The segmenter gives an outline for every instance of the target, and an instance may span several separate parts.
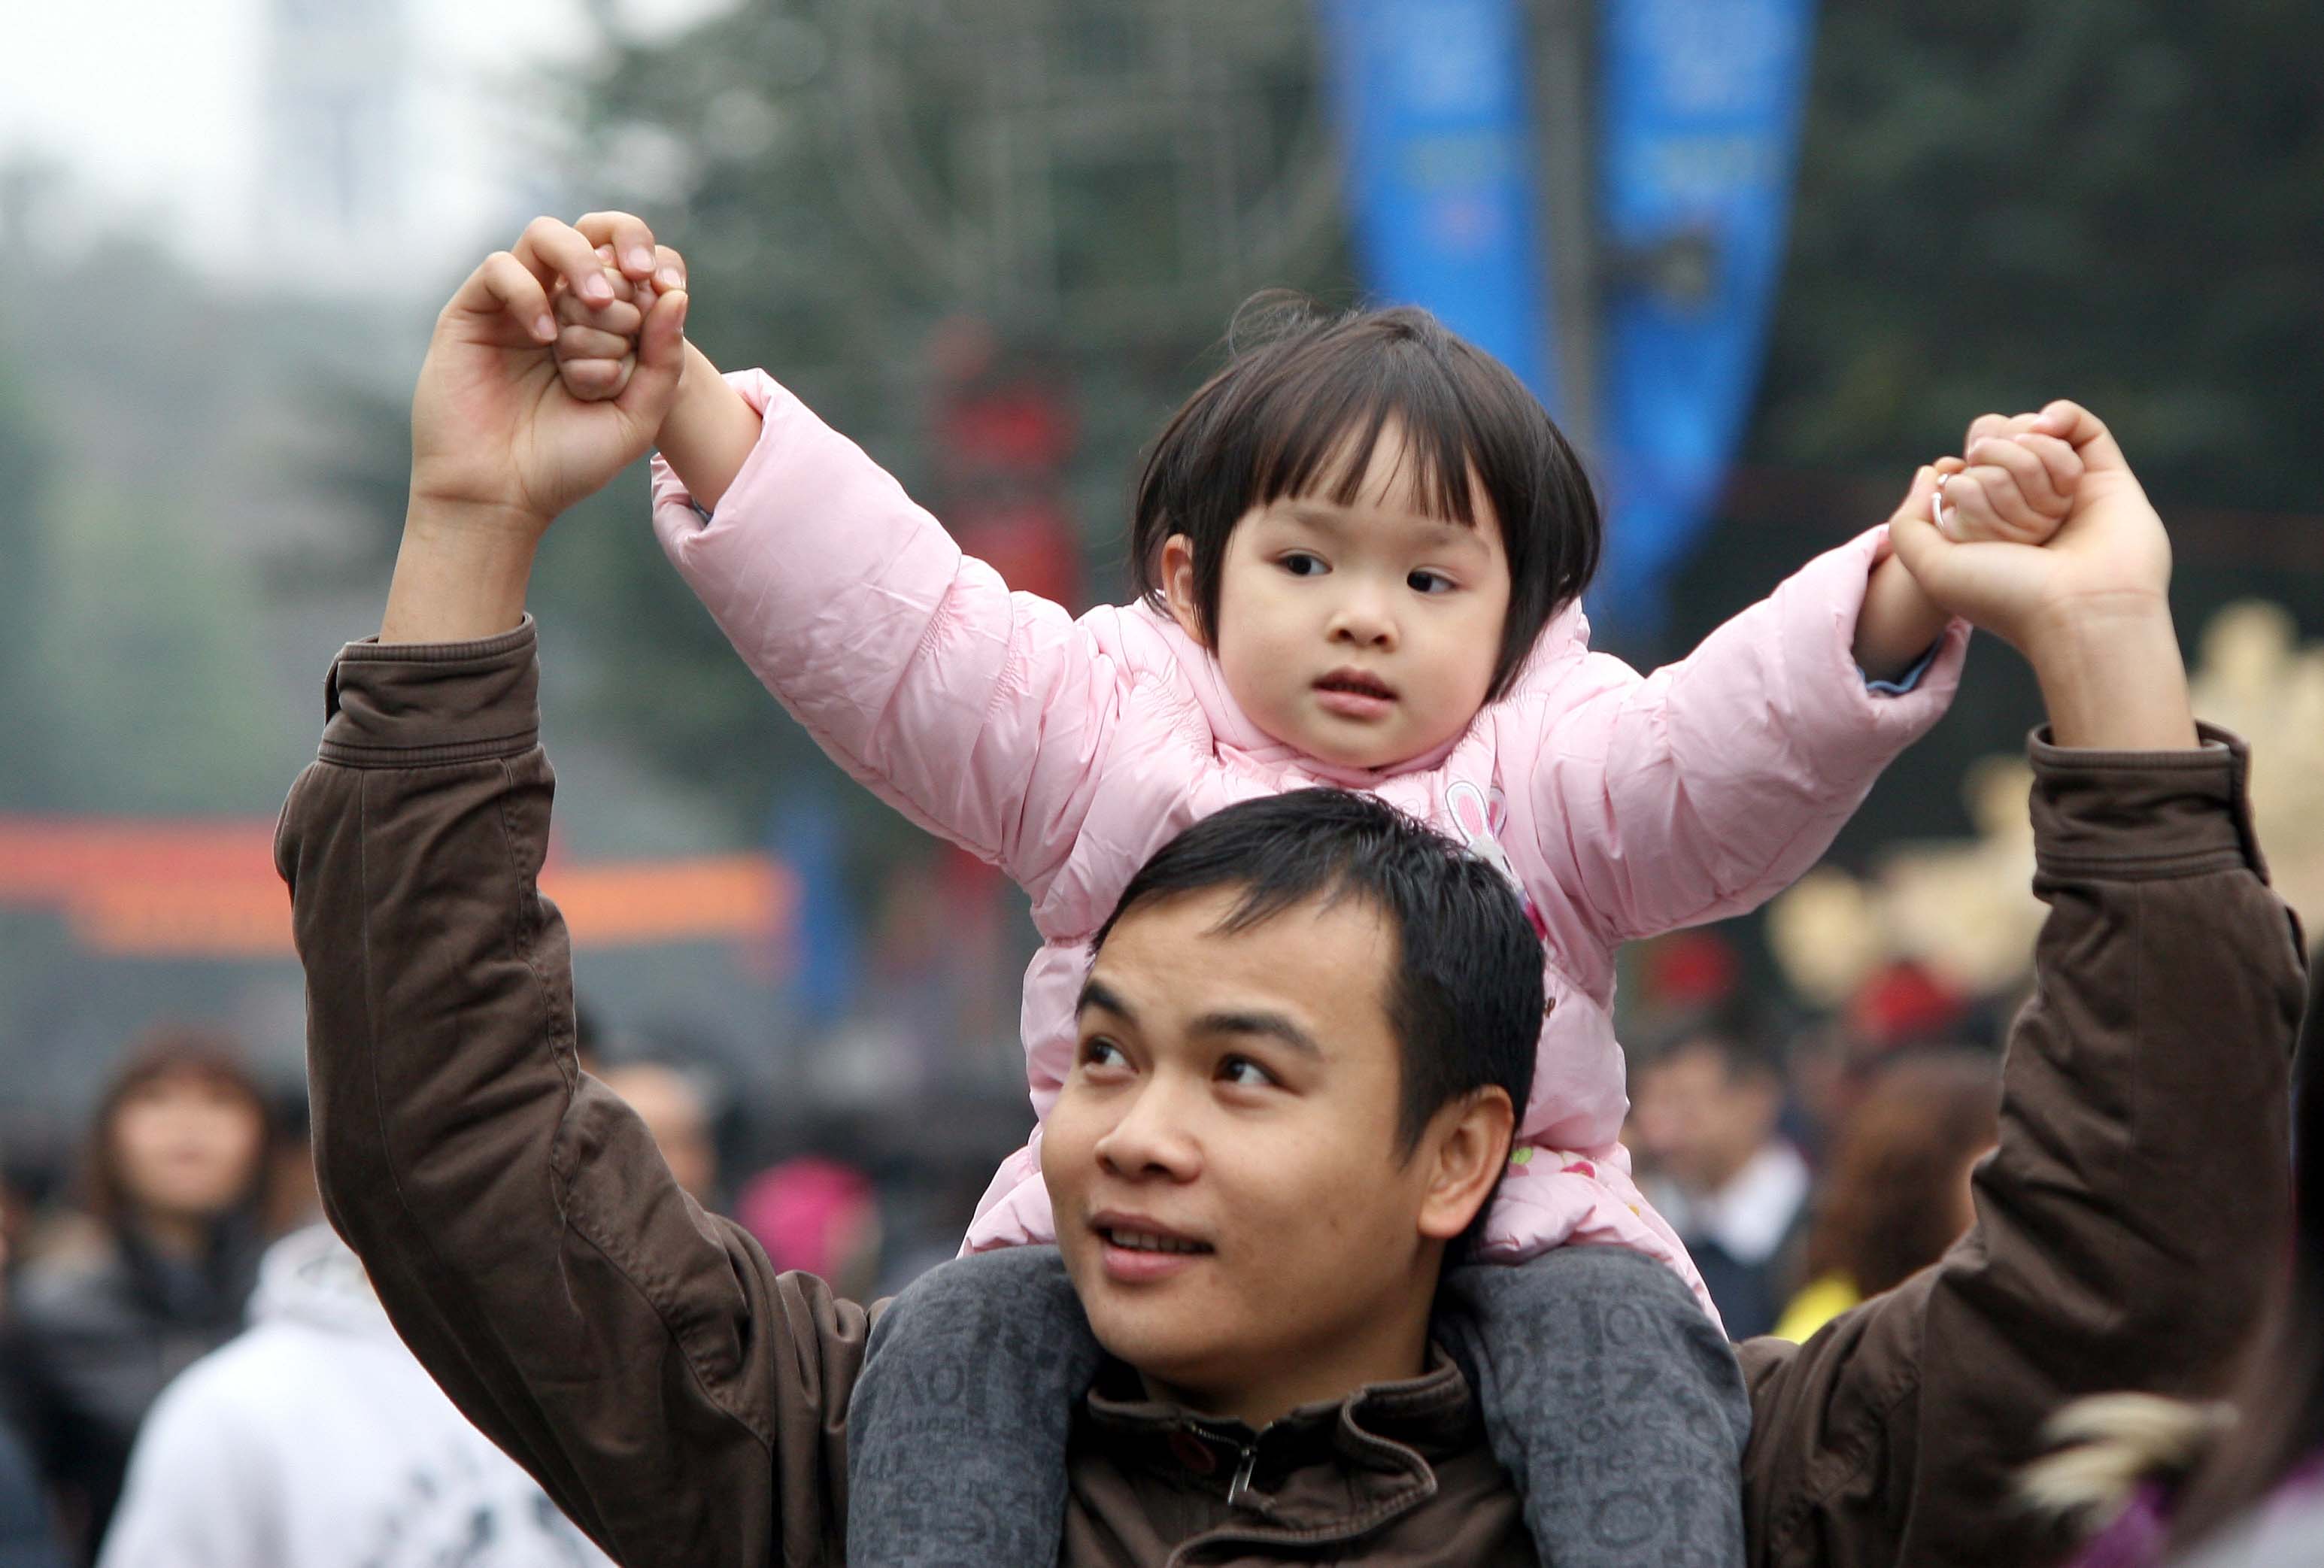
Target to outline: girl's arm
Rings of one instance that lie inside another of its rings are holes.
[[[1958,682],[1968,628],[1959,622],[1938,633],[1935,657],[1910,692],[1874,691],[1858,661],[1858,629],[1886,552],[1877,530],[1809,562],[1767,597],[1711,632],[1690,657],[1642,678],[1612,659],[1593,656],[1570,676],[1529,730],[1509,736],[1512,848],[1535,848],[1547,879],[1565,892],[1564,909],[1545,907],[1543,914],[1574,937],[1610,944],[1750,910],[1813,866],[1889,761],[1943,715]],[[1926,509],[1925,481],[1904,504]],[[1923,638],[1905,662],[1928,650]]]
[[[658,442],[659,452],[699,506],[714,511],[759,441],[762,425],[758,410],[728,383],[698,347],[688,341],[677,399],[661,428]]]
[[[1925,656],[1952,619],[1933,603],[1893,555],[1881,559],[1872,569],[1858,619],[1853,648],[1855,662],[1871,680],[1895,681],[1904,676]]]
[[[654,526],[666,552],[757,677],[835,761],[914,821],[1000,866],[1036,895],[1069,853],[1096,787],[1095,770],[1128,678],[1093,632],[1056,604],[1010,589],[989,566],[966,555],[893,478],[762,372],[716,380],[708,360],[691,355],[686,373],[688,420],[671,416],[654,472]],[[690,480],[697,475],[715,490],[717,508],[706,520]]]

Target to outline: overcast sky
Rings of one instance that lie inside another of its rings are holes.
[[[70,172],[81,226],[161,231],[208,270],[230,272],[252,266],[263,147],[263,104],[272,0],[0,0],[0,159],[31,150]],[[404,156],[407,180],[421,194],[411,256],[429,276],[475,247],[485,225],[499,225],[540,187],[523,166],[496,81],[586,56],[593,39],[581,0],[404,0],[412,45]],[[724,8],[729,0],[628,0],[622,8],[644,26],[668,29]]]

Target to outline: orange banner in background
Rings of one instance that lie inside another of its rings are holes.
[[[263,960],[293,955],[288,893],[273,869],[272,823],[245,821],[186,822],[0,816],[0,906],[53,909],[66,919],[77,940],[96,952],[125,956]],[[786,867],[764,854],[743,853],[650,861],[572,862],[553,854],[541,877],[542,890],[563,912],[577,947],[609,947],[692,942],[766,943],[783,934],[795,914],[796,886]]]

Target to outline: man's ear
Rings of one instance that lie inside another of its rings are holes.
[[[1194,554],[1193,540],[1185,534],[1173,534],[1167,539],[1161,550],[1160,576],[1166,603],[1174,619],[1191,640],[1208,649],[1211,640],[1205,635],[1194,586]]]
[[[1416,1224],[1425,1238],[1450,1242],[1465,1231],[1491,1192],[1509,1156],[1516,1118],[1507,1090],[1490,1085],[1439,1110],[1416,1154],[1427,1162],[1427,1177]]]

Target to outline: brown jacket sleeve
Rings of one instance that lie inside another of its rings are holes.
[[[2295,927],[2272,891],[2251,831],[2242,745],[2209,730],[2203,751],[2157,754],[2095,753],[2033,743],[2038,894],[2051,906],[2035,954],[2036,991],[2010,1032],[1998,1148],[1975,1172],[1976,1225],[1941,1263],[1838,1319],[1801,1348],[1762,1338],[1741,1347],[1755,1411],[1745,1470],[1751,1562],[1793,1568],[1946,1563],[1997,1568],[2056,1561],[2070,1543],[2016,1504],[2014,1485],[2047,1416],[2076,1396],[2124,1388],[2188,1396],[2219,1392],[2280,1259],[2289,1213],[2286,1066],[2304,992]]]
[[[580,1526],[628,1566],[839,1563],[844,1546],[844,1416],[865,1338],[865,1313],[805,1275],[777,1276],[756,1242],[681,1193],[636,1116],[575,1065],[569,951],[563,920],[534,885],[548,839],[554,775],[537,740],[535,634],[530,623],[478,643],[347,647],[333,668],[320,756],[293,785],[278,831],[277,864],[290,886],[307,992],[317,1164],[328,1217],[361,1256],[400,1333],[465,1414],[527,1469]]]

